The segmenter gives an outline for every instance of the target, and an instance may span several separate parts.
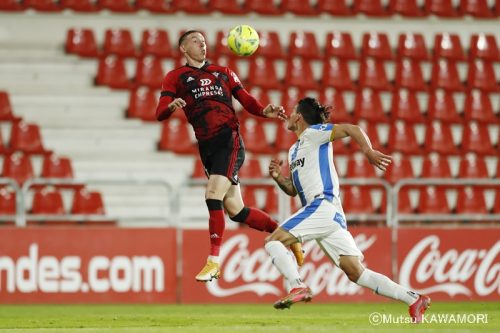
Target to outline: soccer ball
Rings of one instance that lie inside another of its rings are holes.
[[[248,25],[238,25],[232,29],[229,33],[227,40],[227,44],[231,51],[240,56],[249,56],[253,54],[257,49],[259,45],[259,36],[255,29]]]

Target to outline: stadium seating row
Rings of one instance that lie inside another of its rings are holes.
[[[468,64],[466,81],[462,82],[455,62],[441,59],[433,62],[430,82],[425,81],[420,63],[406,59],[398,60],[396,64],[394,80],[390,80],[383,61],[370,58],[360,61],[359,74],[356,78],[351,73],[348,62],[337,58],[332,58],[321,63],[321,79],[315,80],[312,64],[307,60],[302,58],[289,59],[286,63],[286,69],[283,77],[279,77],[273,60],[259,57],[249,59],[248,77],[242,79],[248,87],[256,86],[265,89],[282,89],[288,87],[296,87],[300,89],[313,89],[332,87],[341,90],[356,90],[362,88],[369,88],[380,91],[392,91],[393,89],[404,88],[414,91],[426,91],[438,89],[444,89],[448,91],[465,91],[471,89],[478,89],[489,92],[499,92],[500,88],[493,64],[487,61],[477,60]],[[99,60],[96,80],[96,84],[108,86],[115,89],[133,89],[139,86],[146,86],[158,89],[166,72],[163,67],[160,59],[149,56],[141,58],[137,61],[135,76],[132,80],[128,77],[124,60],[115,56],[108,56]],[[216,62],[223,65],[227,60],[227,65],[238,73],[238,67],[237,63],[228,59],[220,59]],[[173,68],[183,65],[183,61],[178,61]]]
[[[442,90],[436,90],[426,94],[419,94],[428,98],[425,104],[420,102],[416,92],[400,89],[388,94],[390,98],[390,112],[386,112],[383,107],[382,98],[378,92],[370,90],[358,91],[355,95],[352,109],[347,108],[343,92],[325,89],[320,92],[312,91],[304,92],[291,88],[281,92],[280,100],[275,102],[283,105],[286,110],[292,110],[294,105],[298,102],[298,98],[306,94],[318,97],[323,104],[334,106],[333,110],[330,114],[330,122],[335,123],[350,123],[362,120],[375,121],[385,123],[394,120],[403,120],[408,123],[423,123],[436,120],[446,123],[460,124],[466,121],[476,121],[481,123],[496,124],[500,123],[500,104],[495,109],[490,94],[477,90],[469,91],[464,96],[463,109],[458,111],[453,93]],[[154,112],[160,94],[158,90],[151,90],[144,87],[130,91],[129,104],[126,117],[140,119],[146,121],[156,121]],[[258,88],[250,89],[250,93],[264,105],[271,104],[270,92]],[[174,112],[172,118],[185,118],[183,112]],[[239,112],[238,116],[243,120],[249,115],[245,112]]]
[[[71,207],[68,212],[64,207],[62,192],[52,187],[45,187],[34,191],[33,198],[31,204],[31,209],[28,213],[32,214],[45,215],[85,214],[105,215],[103,199],[100,192],[90,191],[84,187],[76,190],[72,193],[71,203]],[[6,189],[0,189],[0,215],[15,215],[16,211],[16,197],[15,193]],[[34,222],[28,221],[28,224],[62,224],[67,225],[71,223],[70,221],[52,221],[51,220]],[[0,225],[11,223],[0,222]],[[82,221],[74,221],[82,223]],[[110,221],[105,221],[109,223]]]
[[[216,12],[233,15],[247,15],[250,11],[262,15],[283,15],[287,13],[303,16],[316,16],[322,14],[327,14],[335,16],[351,16],[361,14],[377,17],[384,17],[392,15],[399,15],[407,17],[421,17],[431,15],[442,17],[460,17],[466,15],[481,18],[492,18],[500,15],[500,1],[496,0],[495,4],[490,5],[491,1],[485,0],[461,0],[457,6],[457,1],[449,0],[427,0],[421,5],[422,1],[414,0],[391,0],[387,1],[379,0],[320,0],[312,2],[301,0],[283,0],[270,2],[266,0],[248,0],[244,1],[232,0],[172,0],[168,1],[160,0],[66,0],[55,1],[51,0],[0,0],[0,10],[13,11],[21,11],[29,8],[46,12],[58,12],[66,9],[81,12],[96,12],[102,10],[107,10],[120,13],[129,13],[144,10],[160,14],[169,14],[177,12],[184,12],[189,14],[204,15]]]
[[[391,60],[399,58],[409,58],[420,61],[443,58],[456,61],[479,59],[490,61],[500,61],[500,54],[495,36],[491,34],[472,34],[468,44],[464,47],[459,35],[451,33],[440,33],[435,35],[433,49],[428,49],[423,35],[419,33],[405,33],[399,35],[397,45],[391,46],[387,34],[374,32],[363,34],[361,43],[358,48],[348,32],[329,32],[326,36],[324,48],[320,47],[313,32],[291,32],[289,36],[288,47],[285,52],[277,32],[271,31],[264,31],[260,33],[260,45],[255,55],[273,59],[283,59],[297,57],[303,57],[309,59],[317,59],[333,57],[350,60],[369,57],[381,60]],[[105,56],[113,54],[122,57],[139,57],[147,55],[152,55],[164,58],[181,57],[177,50],[177,45],[172,46],[168,31],[160,29],[143,30],[141,44],[137,48],[129,29],[109,29],[105,31],[104,41],[101,48],[97,45],[93,30],[86,28],[68,30],[65,45],[66,52],[79,55],[83,57],[92,57]],[[227,31],[217,31],[216,40],[213,44],[208,36],[207,44],[214,49],[207,54],[218,56],[235,56],[228,48],[226,43]],[[180,35],[185,31],[181,30]]]

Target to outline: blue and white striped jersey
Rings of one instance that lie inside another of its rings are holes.
[[[302,206],[309,204],[316,198],[324,198],[330,201],[338,201],[340,208],[339,185],[338,175],[333,162],[333,149],[330,139],[334,125],[330,124],[320,124],[309,126],[300,136],[297,142],[290,148],[288,158],[291,176],[294,185],[301,200]]]

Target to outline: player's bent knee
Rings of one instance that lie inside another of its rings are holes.
[[[232,221],[240,223],[245,223],[246,220],[250,212],[250,210],[248,207],[244,207],[242,210],[235,215],[231,217],[230,215],[230,218]]]

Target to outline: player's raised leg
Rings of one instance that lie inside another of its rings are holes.
[[[278,227],[266,240],[265,248],[272,260],[273,265],[276,267],[289,283],[291,288],[290,293],[273,304],[276,309],[285,309],[298,302],[308,302],[312,300],[312,291],[303,282],[300,277],[297,266],[293,260],[292,254],[286,249],[285,244],[290,245],[298,242],[298,240],[290,233]]]
[[[223,200],[224,207],[228,213],[231,220],[236,222],[245,224],[254,229],[271,233],[275,231],[278,226],[277,222],[272,219],[270,215],[263,211],[253,207],[246,207],[244,204],[241,193],[240,185],[236,184],[231,186]],[[291,245],[290,247],[296,259],[298,265],[302,266],[304,259],[302,248],[300,243],[297,242]]]
[[[205,195],[206,202],[209,213],[209,226],[210,248],[210,254],[207,259],[207,263],[196,277],[196,281],[207,282],[220,277],[219,254],[225,228],[225,221],[222,201],[231,184],[230,180],[224,176],[218,175],[211,175],[208,182]]]

